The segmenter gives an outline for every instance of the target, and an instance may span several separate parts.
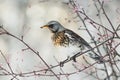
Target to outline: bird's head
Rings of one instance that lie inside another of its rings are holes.
[[[45,28],[46,27],[47,28],[53,33],[59,32],[65,30],[65,28],[57,21],[51,21],[49,22],[45,25],[40,28]]]

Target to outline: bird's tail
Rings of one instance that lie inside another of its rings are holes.
[[[101,64],[103,62],[102,57],[102,56],[97,54],[94,50],[94,48],[92,48],[85,40],[85,44],[84,45],[91,51],[93,52],[88,54],[90,55],[89,56],[93,59],[97,61],[98,61],[98,59]]]

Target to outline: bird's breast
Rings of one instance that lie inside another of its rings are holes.
[[[70,35],[67,35],[67,34],[63,32],[58,32],[60,33],[53,34],[52,39],[55,46],[59,46],[60,53],[62,50],[64,54],[65,53],[68,55],[71,54],[69,55],[74,54],[75,54],[81,51],[81,47],[79,46],[82,46],[77,40]],[[64,52],[64,51],[65,51],[65,52]]]
[[[74,46],[81,48],[84,47],[78,40],[71,35],[67,33],[66,34],[63,30],[63,32],[59,32],[54,34],[52,37],[53,42],[55,46],[60,46],[67,47],[71,45]]]
[[[55,46],[64,46],[65,47],[69,45],[69,38],[63,33],[65,32],[58,32],[60,33],[55,33],[52,38],[53,42]]]

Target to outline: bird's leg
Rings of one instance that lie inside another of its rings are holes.
[[[72,61],[77,62],[76,60],[77,56],[76,54],[78,53],[74,53],[74,55],[70,57],[70,60],[74,60]],[[79,52],[82,53],[82,50]]]
[[[71,58],[74,62],[78,62],[76,60],[76,55],[75,55],[72,57]]]
[[[64,66],[64,62],[65,64],[70,58],[70,56],[68,56],[66,60],[65,58],[65,60],[60,62],[60,67],[63,67]]]
[[[78,62],[76,60],[76,56],[78,55],[74,54],[76,55],[73,55],[70,59],[74,61],[74,62]],[[80,52],[81,54],[82,52],[84,49],[83,50],[84,46],[83,45],[82,48],[79,48],[81,49]]]
[[[64,62],[62,60],[60,63],[60,67],[63,67],[64,66]]]

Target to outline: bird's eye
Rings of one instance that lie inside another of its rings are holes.
[[[49,27],[52,28],[53,28],[53,24],[50,24]]]

